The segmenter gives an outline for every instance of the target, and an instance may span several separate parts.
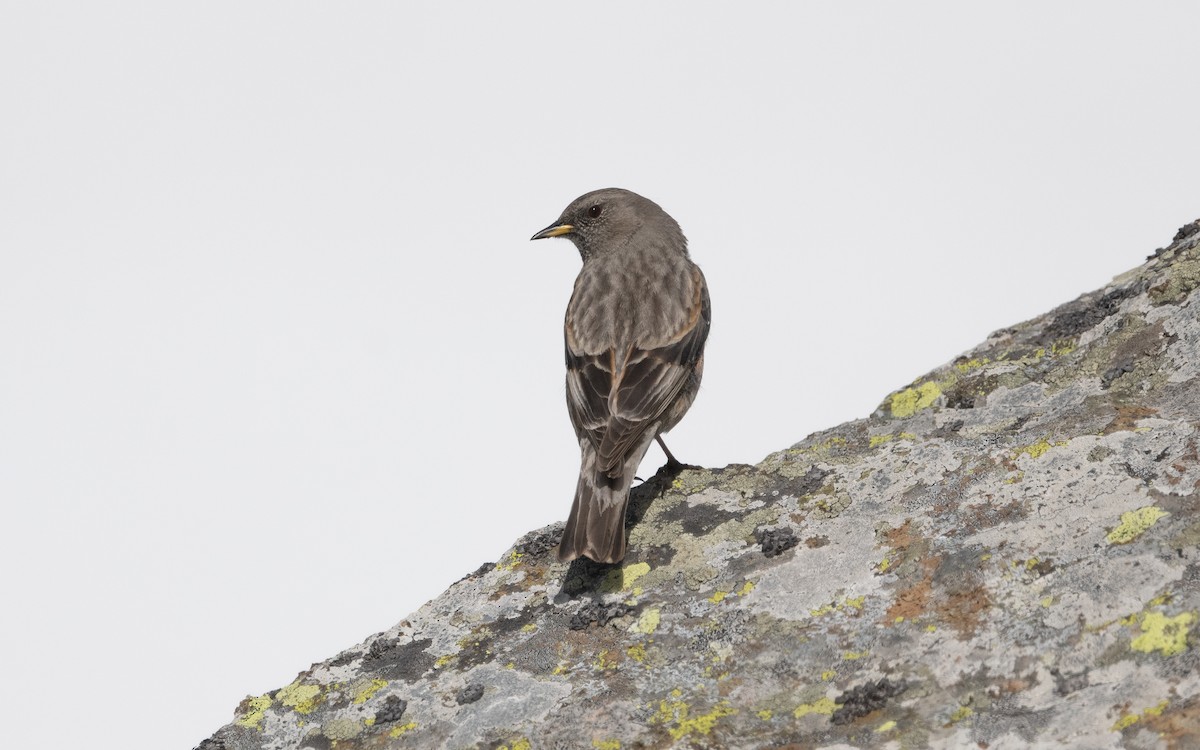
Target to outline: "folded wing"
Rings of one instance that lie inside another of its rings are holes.
[[[612,477],[621,476],[627,455],[648,437],[646,433],[661,423],[661,418],[695,374],[709,330],[710,312],[707,289],[699,269],[692,266],[692,294],[683,326],[658,340],[634,342],[622,351],[614,349],[589,354],[572,345],[576,337],[568,324],[566,343],[568,408],[576,433],[590,442],[597,453],[596,469]]]

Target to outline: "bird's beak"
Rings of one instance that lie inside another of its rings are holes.
[[[538,232],[531,237],[531,240],[536,240],[553,237],[561,236],[572,232],[574,229],[573,225],[564,223],[552,225]]]

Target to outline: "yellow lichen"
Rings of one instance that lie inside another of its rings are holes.
[[[728,592],[721,590],[717,590],[710,598],[709,596],[709,601],[713,603],[719,603],[728,596]]]
[[[1125,544],[1131,542],[1155,524],[1158,520],[1170,514],[1158,507],[1151,505],[1121,514],[1121,523],[1106,535],[1106,539],[1111,544]]]
[[[1137,714],[1127,714],[1116,721],[1111,728],[1111,731],[1119,732],[1132,725],[1138,722],[1140,718]]]
[[[845,438],[839,437],[832,437],[815,445],[805,449],[801,449],[797,452],[808,452],[820,456],[827,455],[835,449],[845,447],[848,442]]]
[[[915,387],[908,388],[896,393],[891,397],[890,408],[893,417],[900,418],[906,418],[932,405],[935,400],[941,395],[942,391],[938,383],[930,381]]]
[[[298,714],[310,714],[321,701],[321,687],[317,685],[306,685],[296,681],[276,692],[275,696],[283,705],[293,708]]]
[[[679,699],[682,694],[677,688],[671,692],[671,700],[660,700],[659,711],[651,720],[668,726],[668,732],[674,740],[679,740],[686,736],[697,734],[708,735],[721,717],[737,713],[727,702],[723,701],[705,714],[690,716],[691,709],[687,703]]]
[[[893,719],[885,722],[878,727],[874,731],[877,733],[885,733],[890,731],[896,727],[896,723]]]
[[[504,571],[515,569],[520,563],[521,559],[525,555],[519,552],[512,551],[507,558],[496,564],[496,569]]]
[[[654,633],[660,622],[660,610],[656,608],[647,608],[640,616],[637,622],[631,628],[632,631],[648,634]]]
[[[1018,448],[1014,458],[1019,457],[1022,453],[1027,455],[1031,458],[1036,460],[1050,450],[1054,446],[1045,438],[1043,438],[1030,445]]]
[[[535,632],[539,627],[534,623],[528,623],[523,625],[521,629],[522,632],[529,633]]]
[[[380,679],[372,679],[358,687],[353,696],[353,703],[357,704],[361,704],[366,702],[380,690],[388,685],[388,681]]]
[[[755,588],[755,584],[751,581],[747,580],[739,590],[737,593],[738,596],[746,596]]]
[[[769,721],[773,716],[773,712],[769,709],[763,709],[756,712],[756,715],[761,719],[765,721]]]
[[[638,579],[649,573],[651,568],[648,563],[643,562],[634,564],[611,571],[607,576],[601,587],[602,592],[610,593],[629,590]]]
[[[1167,707],[1169,702],[1166,699],[1154,706],[1148,707],[1143,710],[1140,715],[1133,713],[1122,715],[1114,724],[1111,729],[1113,731],[1121,731],[1128,727],[1133,725],[1143,718],[1160,716]]]
[[[261,696],[248,698],[246,702],[248,709],[247,713],[243,716],[235,720],[234,723],[240,726],[254,729],[258,729],[265,716],[265,712],[272,705],[272,698],[268,693]]]
[[[892,440],[894,436],[891,434],[884,434],[882,435],[872,435],[869,439],[869,448],[875,448]]]
[[[359,735],[363,731],[363,726],[357,719],[351,718],[335,718],[327,721],[321,726],[322,734],[328,739],[336,741],[341,740],[349,740]]]
[[[950,723],[957,723],[973,715],[974,711],[968,706],[959,706],[950,717]]]
[[[821,681],[828,681],[832,679],[836,676],[836,672],[833,670],[824,670],[821,675]]]
[[[825,697],[814,702],[799,705],[793,712],[794,718],[800,718],[810,714],[831,715],[839,707],[832,699]]]
[[[1164,656],[1171,656],[1181,653],[1187,649],[1187,639],[1190,625],[1196,621],[1196,613],[1184,612],[1174,617],[1169,617],[1159,612],[1148,612],[1141,619],[1141,635],[1133,638],[1130,645],[1133,650],[1145,653],[1158,651]]]
[[[411,721],[403,725],[394,728],[389,731],[389,736],[392,738],[396,738],[416,728],[418,723]]]
[[[594,739],[591,744],[595,750],[620,750],[621,744],[619,740],[613,739],[606,740]]]
[[[974,369],[978,369],[986,364],[990,361],[986,356],[982,358],[974,358],[964,362],[955,364],[955,367],[959,372],[964,374]]]
[[[843,653],[842,658],[845,660],[857,660],[866,657],[870,652],[868,649],[860,652],[847,651]]]
[[[593,662],[593,667],[600,671],[616,669],[619,665],[615,658],[610,655],[610,650],[601,650]]]
[[[1173,594],[1169,591],[1165,591],[1165,592],[1150,599],[1146,607],[1160,606],[1169,603],[1173,600]]]
[[[639,643],[627,648],[626,652],[631,658],[640,663],[644,663],[647,656],[644,645]]]

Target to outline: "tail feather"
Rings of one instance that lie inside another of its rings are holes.
[[[625,461],[619,476],[613,477],[596,469],[596,454],[589,442],[582,446],[583,458],[574,501],[558,549],[558,561],[568,562],[584,555],[599,563],[618,563],[624,558],[626,549],[624,522],[629,499],[629,491],[637,468],[649,445],[649,441]]]

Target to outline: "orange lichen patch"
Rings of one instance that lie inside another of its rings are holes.
[[[1133,405],[1116,406],[1116,416],[1101,430],[1101,434],[1106,435],[1119,431],[1132,431],[1136,427],[1139,420],[1150,417],[1158,413],[1157,409]]]
[[[1200,747],[1200,699],[1193,697],[1176,704],[1168,704],[1166,708],[1158,713],[1148,711],[1141,718],[1141,725],[1158,735],[1166,744],[1167,750],[1184,750]]]
[[[882,533],[886,544],[894,549],[901,550],[906,549],[921,538],[913,533],[912,524],[912,519],[910,518],[905,520],[901,526],[893,528]]]
[[[962,589],[949,594],[945,601],[938,604],[936,610],[940,619],[956,630],[960,637],[973,637],[982,620],[982,613],[991,607],[991,602],[986,588],[982,586]]]
[[[919,534],[911,519],[906,519],[904,523],[881,533],[882,543],[894,550],[885,559],[888,570],[895,570],[903,583],[908,584],[897,595],[881,621],[885,624],[892,625],[916,618],[925,613],[933,596],[933,576],[941,562],[941,556],[929,556],[930,541]]]
[[[995,690],[1000,694],[1014,694],[1022,692],[1030,688],[1037,680],[1023,678],[1019,676],[998,681],[995,686]]]
[[[886,556],[888,563],[887,568],[892,569],[906,562],[921,558],[929,552],[930,541],[919,534],[919,529],[914,527],[912,519],[906,519],[904,523],[897,527],[881,532],[882,543],[895,552]]]
[[[900,591],[884,616],[883,623],[892,624],[918,618],[925,613],[932,598],[932,581],[934,573],[941,562],[941,556],[927,557],[921,561],[922,578],[914,584]]]

